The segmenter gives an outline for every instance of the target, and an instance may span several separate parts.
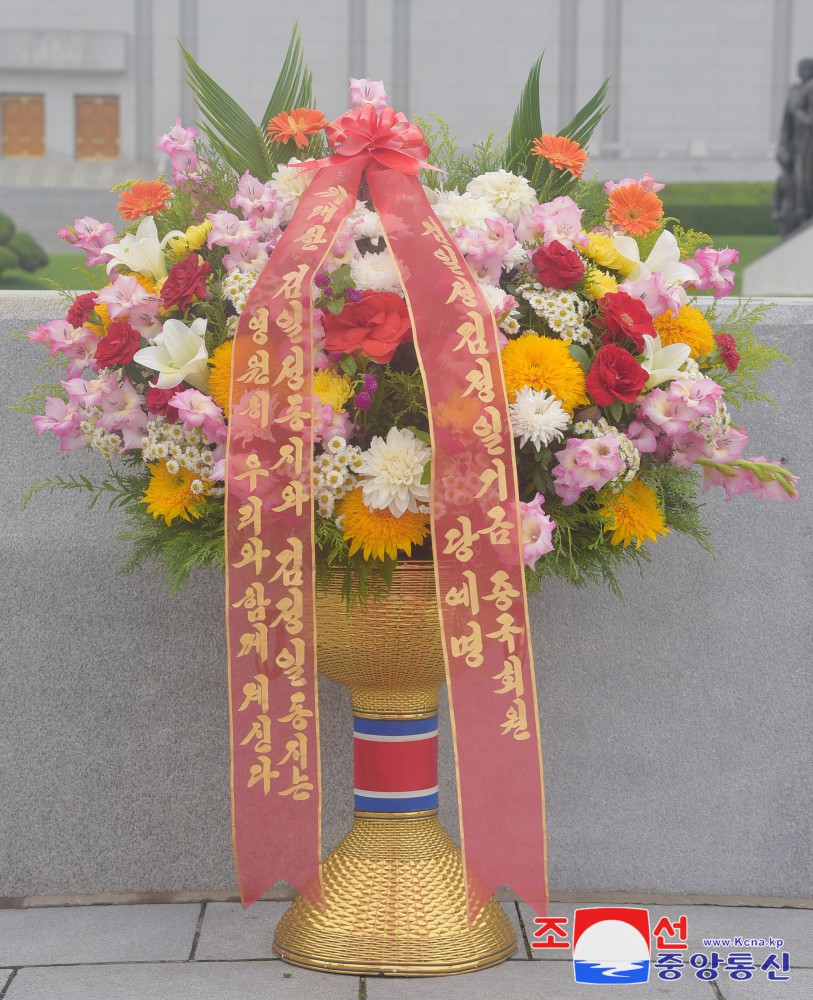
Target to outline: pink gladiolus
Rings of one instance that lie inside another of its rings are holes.
[[[364,78],[356,78],[350,77],[349,92],[349,102],[351,108],[367,103],[371,103],[378,112],[387,107],[388,101],[384,86],[383,80],[375,81]]]
[[[558,464],[553,470],[552,475],[556,481],[554,489],[566,506],[572,505],[587,488],[599,490],[619,474],[623,465],[619,452],[619,441],[614,435],[607,434],[597,438],[587,440],[572,438],[567,441],[565,447],[556,454]]]
[[[569,249],[575,244],[586,246],[590,240],[581,230],[581,219],[583,211],[569,196],[560,196],[547,203],[537,205],[531,213],[521,215],[516,230],[516,236],[523,242],[537,242],[541,240],[546,247],[556,239]]]
[[[638,420],[633,420],[630,424],[626,431],[626,435],[633,443],[639,452],[643,454],[649,454],[655,452],[657,445],[657,435],[652,429],[642,422]]]
[[[67,372],[69,377],[79,376],[85,368],[92,365],[93,357],[98,339],[97,335],[87,327],[74,328],[65,320],[55,320],[48,323],[39,325],[28,334],[31,343],[43,343],[48,346],[52,357],[62,354],[68,362]]]
[[[617,183],[610,181],[606,181],[604,187],[605,193],[609,193],[616,188],[631,184],[638,184],[646,192],[656,193],[664,188],[666,184],[660,183],[655,181],[651,174],[645,174],[637,181],[633,178],[625,178]]]
[[[193,127],[186,128],[182,124],[179,117],[175,125],[166,133],[158,138],[155,147],[171,156],[176,152],[187,152],[195,150],[195,139],[199,136],[199,132]]]
[[[268,254],[257,240],[251,240],[244,245],[232,247],[230,253],[224,256],[223,263],[226,270],[238,269],[242,272],[258,272],[262,270],[268,259]]]
[[[226,441],[227,432],[222,409],[214,403],[211,397],[193,388],[174,394],[169,404],[176,408],[180,420],[186,429],[199,428],[209,441],[214,443]]]
[[[102,413],[97,422],[97,426],[110,432],[117,431],[123,435],[123,451],[140,448],[142,439],[148,422],[148,415],[144,410],[145,399],[135,388],[128,378],[124,377],[119,384],[112,387],[103,397],[100,403]]]
[[[133,275],[121,275],[98,293],[97,300],[106,304],[109,316],[113,319],[123,318],[128,320],[131,326],[144,336],[151,339],[162,328],[157,316],[161,303],[160,298],[148,293]]]
[[[705,453],[706,457],[718,462],[728,462],[742,457],[743,450],[749,439],[749,435],[734,427],[730,427],[727,432],[715,435],[711,442],[707,442]]]
[[[554,549],[552,535],[557,523],[545,513],[542,507],[544,496],[537,492],[534,498],[530,503],[520,502],[521,526],[524,564],[533,571],[539,558]]]
[[[254,219],[241,220],[234,214],[222,210],[215,213],[207,213],[207,219],[211,222],[213,227],[208,236],[207,243],[210,248],[215,245],[224,246],[233,251],[243,249],[257,240],[257,225]]]
[[[110,260],[110,256],[101,252],[103,248],[116,240],[116,230],[110,223],[103,223],[93,217],[87,216],[74,221],[74,230],[67,228],[60,229],[58,235],[69,243],[87,252],[87,265],[105,264]]]
[[[79,426],[86,416],[79,408],[73,400],[66,401],[58,397],[45,397],[45,415],[33,415],[32,420],[37,431],[41,435],[47,431],[51,431],[60,437],[60,451],[78,450],[86,447],[86,436]]]
[[[101,407],[103,399],[110,393],[117,389],[119,385],[117,373],[109,371],[104,375],[89,379],[74,377],[60,383],[71,400],[84,409],[89,409],[93,407]]]
[[[663,280],[661,273],[656,271],[648,277],[632,281],[628,279],[619,284],[618,289],[643,302],[652,317],[656,317],[668,311],[676,314],[684,303],[685,294],[678,285],[667,285]]]
[[[726,297],[733,290],[735,279],[734,272],[730,269],[730,265],[739,262],[739,252],[735,249],[726,248],[718,251],[708,247],[696,249],[694,258],[683,262],[696,271],[698,276],[697,280],[690,283],[700,290],[713,290],[714,298]]]
[[[271,182],[263,183],[246,171],[241,178],[235,195],[229,203],[231,207],[242,212],[244,218],[274,218],[278,223],[281,213],[281,205],[276,196],[276,191]]]
[[[722,399],[724,392],[723,387],[709,378],[702,378],[694,380],[686,378],[677,378],[671,382],[666,393],[668,400],[680,404],[693,414],[692,420],[705,416],[712,416],[716,413],[718,400]]]
[[[672,440],[687,432],[691,421],[696,418],[694,412],[686,406],[684,400],[672,398],[663,389],[655,388],[646,395],[636,409],[636,416]]]

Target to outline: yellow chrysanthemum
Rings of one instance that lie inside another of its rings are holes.
[[[678,343],[687,344],[691,349],[691,358],[700,358],[715,349],[714,332],[701,310],[691,305],[683,305],[676,316],[669,312],[654,318],[654,326],[660,337],[663,346]]]
[[[349,552],[351,556],[361,549],[366,560],[371,556],[382,561],[386,555],[395,560],[400,549],[410,556],[413,544],[421,544],[429,533],[428,515],[407,511],[400,517],[395,517],[388,509],[372,510],[366,507],[363,500],[362,490],[359,486],[341,499],[336,509],[343,519],[342,524],[343,537],[350,543]]]
[[[209,359],[209,393],[213,400],[223,411],[227,419],[229,415],[233,340],[226,340],[215,349]]]
[[[616,278],[611,274],[596,267],[590,269],[585,280],[584,287],[584,292],[587,297],[594,301],[600,300],[605,295],[609,293],[615,293],[618,289],[618,284]]]
[[[97,336],[101,337],[105,336],[109,327],[111,321],[109,315],[107,305],[103,302],[98,302],[93,305],[93,310],[101,320],[101,324],[88,323],[87,325],[95,332]]]
[[[184,467],[180,467],[177,473],[168,472],[166,459],[150,466],[151,479],[141,502],[148,504],[147,510],[156,518],[163,517],[168,525],[178,517],[190,521],[201,516],[202,498],[212,485]]]
[[[559,399],[565,409],[572,414],[576,407],[589,402],[585,392],[585,372],[569,352],[566,344],[561,340],[544,337],[532,332],[527,332],[518,338],[510,341],[502,351],[502,364],[509,402],[514,402],[517,391],[525,386],[541,391],[546,390]]]
[[[203,247],[213,226],[208,219],[202,223],[188,227],[183,236],[175,237],[168,241],[167,248],[167,256],[176,261],[184,260],[191,253]]]
[[[615,248],[612,236],[600,233],[588,233],[589,243],[586,247],[576,247],[580,252],[600,267],[616,271],[625,277],[632,271],[637,263],[625,257]]]
[[[604,530],[612,533],[610,540],[613,545],[629,546],[635,540],[636,548],[640,548],[645,540],[657,541],[658,536],[670,533],[669,529],[665,527],[665,522],[654,491],[642,481],[635,479],[620,493],[607,495],[604,506],[598,512],[608,523]]]
[[[353,389],[349,379],[346,375],[342,375],[326,370],[318,370],[314,373],[313,384],[314,391],[323,405],[331,405],[336,412],[343,409],[344,405],[353,394]]]

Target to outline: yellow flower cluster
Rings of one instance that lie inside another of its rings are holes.
[[[564,408],[572,414],[576,407],[589,402],[585,389],[585,372],[569,352],[566,344],[561,340],[544,337],[532,332],[528,332],[507,343],[502,352],[502,362],[506,389],[509,401],[514,403],[517,391],[526,385],[538,391],[547,391],[560,400]]]
[[[685,305],[674,315],[668,311],[660,316],[654,318],[654,326],[660,337],[662,345],[666,346],[671,344],[680,343],[688,345],[691,350],[691,357],[695,359],[710,353],[715,347],[714,332],[701,310],[695,306]]]
[[[598,233],[588,233],[589,242],[587,246],[577,248],[581,253],[602,268],[616,271],[624,277],[629,275],[636,263],[623,256],[615,247],[612,237],[606,234]]]
[[[608,522],[604,530],[611,533],[610,544],[627,547],[634,542],[639,549],[645,540],[657,541],[658,536],[671,533],[665,526],[665,521],[654,491],[639,479],[630,482],[623,491],[617,494],[610,494],[605,497],[605,505],[599,509],[599,515]]]

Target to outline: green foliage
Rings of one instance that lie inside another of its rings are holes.
[[[531,145],[543,132],[541,120],[540,101],[540,73],[544,51],[532,65],[525,85],[519,99],[505,145],[504,166],[507,170],[530,177],[532,169],[528,162]]]
[[[382,408],[376,415],[379,422],[390,423],[395,426],[401,426],[406,418],[420,417],[422,425],[427,426],[426,421],[427,408],[424,391],[423,379],[420,371],[397,371],[387,366],[384,371],[382,383],[378,391],[382,397]]]
[[[23,232],[16,232],[8,242],[7,248],[15,254],[19,261],[19,267],[28,272],[34,271],[48,264],[48,255],[36,240],[28,234]]]
[[[19,267],[19,261],[17,256],[9,247],[0,245],[0,274],[8,270],[14,269]]]
[[[726,315],[716,301],[707,309],[705,315],[715,331],[731,333],[735,338],[741,359],[736,372],[730,372],[720,363],[706,373],[725,388],[725,402],[740,410],[745,403],[761,401],[776,408],[776,403],[771,396],[761,390],[759,386],[760,379],[775,363],[782,361],[792,365],[791,357],[758,340],[754,332],[755,328],[765,317],[771,308],[771,303],[752,305],[750,299],[736,305]]]
[[[0,245],[6,245],[15,232],[15,226],[12,220],[8,216],[1,212],[0,213]]]
[[[130,555],[119,572],[128,574],[145,565],[154,564],[163,572],[168,589],[175,594],[185,586],[193,570],[211,565],[221,572],[225,572],[224,527],[224,507],[222,501],[207,500],[202,507],[202,516],[192,521],[177,519],[170,526],[161,518],[153,518],[141,504],[128,508],[128,519],[133,526],[131,530],[120,532],[118,537],[132,545]]]
[[[677,241],[680,253],[680,258],[683,260],[693,257],[697,249],[701,247],[714,246],[713,238],[706,233],[692,229],[685,229],[682,225],[675,223],[672,228],[673,233]]]
[[[667,527],[671,530],[691,536],[705,551],[713,552],[708,528],[703,523],[699,512],[704,504],[697,502],[698,481],[695,473],[690,469],[682,469],[670,464],[662,464],[648,468],[642,468],[640,478],[655,491],[663,508]]]
[[[430,148],[428,162],[438,167],[438,171],[424,170],[419,177],[424,185],[433,189],[462,191],[473,178],[483,173],[499,170],[504,157],[504,142],[496,140],[493,131],[484,141],[474,144],[472,156],[460,154],[457,136],[452,135],[450,127],[440,116],[433,114],[428,119],[415,116],[415,120],[420,126]]]
[[[33,484],[24,496],[22,507],[26,508],[31,499],[42,493],[50,493],[56,490],[78,490],[89,495],[89,509],[94,508],[99,500],[105,497],[108,501],[108,508],[127,508],[138,504],[143,494],[149,477],[145,468],[141,474],[126,475],[116,470],[110,463],[108,479],[96,484],[83,475],[60,476],[53,479],[46,479]]]
[[[67,401],[67,394],[60,384],[39,384],[33,386],[31,390],[15,405],[8,407],[13,411],[26,415],[43,414],[46,397],[60,398]]]
[[[273,144],[268,141],[266,131],[268,120],[280,111],[312,106],[312,76],[303,60],[300,34],[296,23],[282,68],[262,121],[257,126],[231,96],[209,76],[181,44],[181,49],[187,68],[187,80],[204,119],[200,125],[212,146],[239,176],[247,170],[263,182],[269,180],[278,163],[287,162],[296,151],[293,143]]]

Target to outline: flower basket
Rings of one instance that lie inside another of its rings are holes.
[[[601,116],[606,84],[557,136],[541,131],[538,60],[532,69],[507,138],[479,145],[474,159],[458,155],[445,124],[413,123],[388,106],[382,83],[351,79],[351,109],[330,124],[314,108],[297,34],[259,129],[185,52],[204,132],[178,124],[157,142],[172,162],[172,181],[127,182],[119,208],[129,231],[85,217],[61,233],[102,269],[99,290],[76,297],[64,319],[39,326],[28,335],[68,365],[59,386],[37,387],[21,408],[66,451],[90,448],[111,463],[104,482],[69,476],[36,484],[31,492],[62,488],[109,496],[132,520],[133,566],[155,559],[176,588],[196,566],[215,564],[225,570],[231,727],[233,834],[240,894],[248,906],[282,877],[301,892],[277,929],[274,950],[292,964],[347,973],[432,975],[486,968],[515,950],[513,930],[492,894],[506,883],[541,913],[547,901],[540,737],[526,594],[549,574],[618,586],[617,572],[646,558],[649,547],[676,530],[709,545],[696,494],[712,486],[780,501],[797,499],[795,476],[776,462],[742,456],[749,436],[733,421],[727,404],[760,398],[756,377],[779,355],[752,337],[759,310],[739,308],[720,329],[715,311],[690,303],[689,292],[729,293],[736,253],[666,219],[652,176],[602,184],[584,178],[587,142]],[[356,759],[354,829],[322,861],[317,667],[351,690]],[[437,703],[441,683],[449,685],[463,849],[456,848],[437,820]]]

